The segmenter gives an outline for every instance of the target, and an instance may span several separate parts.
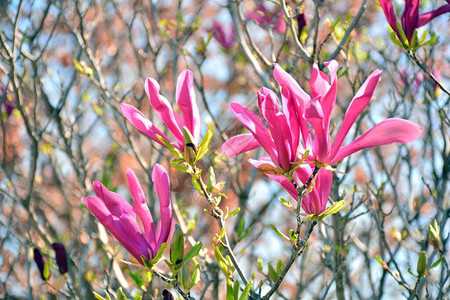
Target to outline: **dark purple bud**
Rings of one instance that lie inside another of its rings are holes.
[[[0,87],[0,94],[1,104],[2,102],[5,109],[7,115],[10,116],[12,113],[14,109],[14,103],[11,97],[11,95],[8,95],[8,92],[6,88]]]
[[[60,273],[63,274],[67,272],[68,270],[68,265],[67,254],[65,249],[63,245],[59,243],[53,243],[52,246],[55,252],[55,256],[57,264],[59,268]]]
[[[164,300],[172,300],[176,299],[174,297],[169,290],[165,289],[164,289],[162,293],[163,297]]]
[[[34,260],[40,272],[42,280],[46,281],[49,278],[45,278],[44,273],[45,260],[40,251],[38,248],[34,248]]]
[[[303,13],[299,13],[296,18],[297,18],[298,28],[298,37],[300,38],[303,29],[307,24],[307,22],[305,14],[302,12]]]

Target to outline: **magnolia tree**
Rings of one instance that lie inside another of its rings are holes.
[[[400,297],[411,299],[447,299],[450,290],[449,249],[450,110],[448,27],[450,2],[417,0],[301,1],[94,1],[0,1],[0,97],[1,101],[0,194],[0,294],[2,298],[148,299],[385,299]]]

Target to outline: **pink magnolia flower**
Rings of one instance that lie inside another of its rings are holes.
[[[177,81],[176,92],[176,101],[181,112],[182,116],[173,110],[168,100],[160,94],[160,87],[157,81],[151,78],[147,78],[145,84],[145,90],[151,105],[155,110],[157,114],[172,133],[176,141],[171,141],[164,133],[154,126],[154,124],[144,116],[144,114],[131,105],[122,103],[120,106],[123,114],[127,120],[131,122],[137,129],[159,144],[164,145],[157,137],[157,135],[161,136],[176,148],[182,152],[185,146],[185,142],[183,138],[183,127],[186,127],[193,137],[196,145],[198,144],[200,137],[200,116],[196,101],[195,91],[193,86],[194,78],[193,74],[190,70],[183,70],[180,74]]]
[[[210,32],[212,32],[213,36],[225,50],[228,50],[232,48],[235,42],[236,38],[236,34],[235,30],[233,26],[230,26],[230,28],[225,28],[225,25],[222,24],[216,21],[214,21],[212,28],[211,27]]]
[[[306,182],[312,172],[314,165],[327,167],[360,150],[370,147],[390,144],[395,142],[406,143],[414,141],[422,134],[423,128],[410,121],[396,118],[386,119],[346,146],[342,146],[347,135],[355,121],[369,103],[382,72],[376,69],[362,85],[351,102],[346,112],[342,124],[332,144],[329,127],[337,95],[337,75],[338,65],[336,61],[331,61],[324,64],[329,70],[330,76],[318,69],[318,65],[314,64],[310,84],[311,96],[304,92],[294,79],[279,66],[275,64],[274,77],[281,87],[283,113],[278,110],[278,100],[275,94],[268,89],[262,88],[258,98],[258,103],[263,117],[269,125],[270,132],[256,114],[237,103],[230,104],[233,113],[250,133],[236,136],[226,141],[222,146],[221,151],[229,156],[233,156],[262,146],[270,156],[248,161],[271,178],[281,183],[291,195],[297,198],[293,184],[286,179],[279,170],[288,171],[308,149],[309,153],[304,166],[295,170],[294,179],[301,182]],[[304,198],[305,212],[319,214],[324,210],[331,186],[332,176],[331,172],[325,169],[320,171],[316,178],[315,192]],[[303,144],[299,142],[301,136]]]
[[[284,13],[276,9],[272,11],[268,11],[264,4],[260,3],[257,7],[257,12],[251,12],[247,13],[247,17],[249,20],[253,20],[260,26],[264,28],[268,26],[273,26],[274,30],[280,33],[284,33],[286,30],[286,24],[284,20]]]
[[[425,25],[433,19],[438,16],[445,13],[450,11],[450,4],[447,0],[447,4],[442,6],[437,9],[427,13],[419,14],[419,10],[420,0],[405,0],[405,7],[401,17],[401,25],[404,32],[406,36],[408,41],[411,42],[413,35],[415,29]],[[393,5],[391,0],[378,0],[382,8],[386,18],[390,26],[396,33],[400,40],[402,40],[397,24],[396,16]]]
[[[129,168],[127,172],[127,177],[131,194],[134,199],[133,207],[123,198],[119,195],[109,190],[99,181],[94,181],[94,189],[97,196],[92,196],[81,200],[99,221],[124,247],[139,263],[143,264],[142,255],[148,260],[155,256],[161,245],[169,239],[172,227],[172,213],[170,193],[170,183],[167,171],[161,165],[157,164],[153,167],[152,180],[159,198],[161,218],[155,231],[153,218],[147,205],[145,195],[135,174]]]

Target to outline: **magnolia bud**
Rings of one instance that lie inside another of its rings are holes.
[[[419,277],[423,277],[424,276],[427,269],[427,258],[426,253],[425,251],[421,251],[419,255],[418,261],[417,264],[417,272]]]
[[[40,272],[42,280],[46,281],[48,279],[44,274],[45,260],[40,251],[37,247],[33,250],[34,256],[34,260]]]
[[[183,136],[185,145],[184,150],[184,159],[188,162],[192,164],[195,161],[197,152],[197,148],[195,144],[194,139],[192,135],[186,126],[184,126],[183,129]]]
[[[53,243],[52,246],[55,252],[55,256],[57,264],[59,268],[60,273],[63,274],[67,272],[68,270],[68,263],[67,254],[65,249],[63,245],[59,243]]]
[[[209,191],[213,190],[216,185],[216,179],[214,169],[212,166],[209,169],[209,171],[207,181],[207,187]]]
[[[439,250],[440,248],[441,241],[439,231],[440,233],[440,228],[438,224],[437,223],[436,218],[433,223],[433,225],[430,224],[428,228],[428,235],[430,242],[435,249]]]

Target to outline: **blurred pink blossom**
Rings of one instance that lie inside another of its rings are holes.
[[[219,44],[226,50],[228,50],[232,48],[235,42],[236,38],[236,34],[235,30],[233,26],[229,26],[229,28],[228,28],[224,25],[216,21],[214,21],[213,25],[209,32],[212,32],[214,39],[216,39]]]
[[[286,29],[286,24],[284,20],[284,13],[280,10],[276,8],[270,11],[266,7],[262,2],[257,6],[256,11],[247,13],[247,19],[255,21],[260,27],[266,28],[269,26],[273,26],[274,30],[280,33],[284,33]]]

